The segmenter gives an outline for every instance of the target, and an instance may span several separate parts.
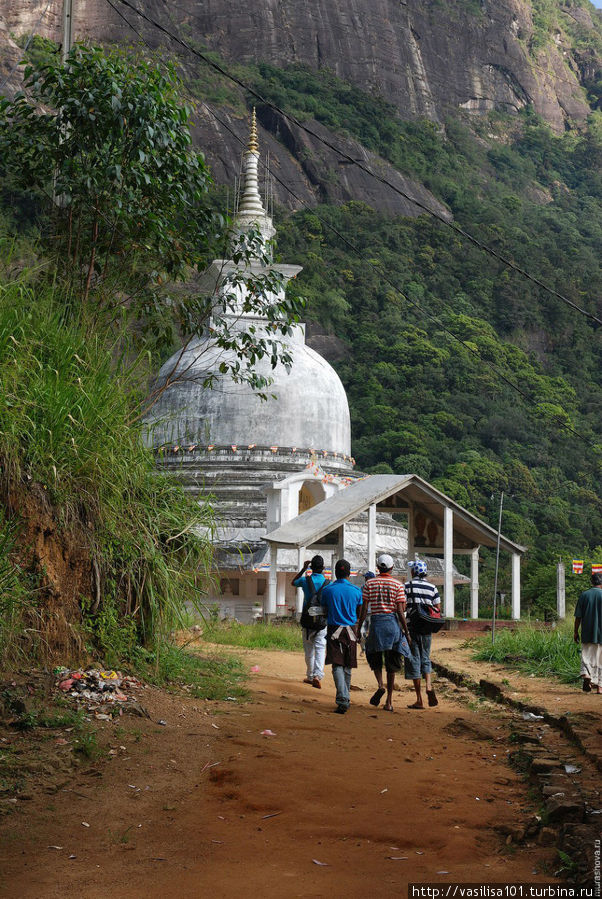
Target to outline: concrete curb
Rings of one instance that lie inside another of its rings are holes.
[[[566,715],[555,715],[544,707],[534,705],[511,696],[496,682],[483,678],[478,681],[465,674],[442,663],[432,660],[432,665],[436,672],[459,686],[464,686],[476,694],[483,695],[512,709],[543,717],[544,722],[565,734],[602,773],[602,740],[596,737],[597,727],[588,727],[586,722],[595,723],[596,716],[581,712],[573,718]],[[600,721],[596,724],[600,727]]]

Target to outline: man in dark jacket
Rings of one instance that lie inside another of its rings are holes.
[[[575,610],[574,639],[577,643],[581,642],[581,670],[580,675],[583,679],[582,688],[584,692],[602,693],[602,574],[596,573],[591,576],[592,587],[580,595]],[[581,627],[581,636],[578,634]]]

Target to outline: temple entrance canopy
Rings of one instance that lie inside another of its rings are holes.
[[[444,614],[453,618],[454,609],[453,555],[469,555],[471,559],[471,617],[478,618],[478,555],[480,546],[496,548],[498,538],[497,531],[416,475],[372,475],[358,480],[267,534],[264,538],[269,545],[271,560],[267,612],[275,614],[278,550],[296,550],[301,564],[306,553],[331,553],[333,569],[335,559],[344,557],[346,548],[346,525],[367,511],[366,541],[368,553],[368,568],[375,569],[377,511],[407,518],[408,536],[408,560],[416,555],[441,556],[443,561]],[[527,549],[500,535],[500,549],[512,555],[512,618],[520,619],[520,557]]]

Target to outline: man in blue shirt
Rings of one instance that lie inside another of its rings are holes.
[[[577,643],[581,641],[581,666],[582,688],[584,692],[602,693],[602,573],[593,573],[591,579],[592,587],[580,595],[575,610],[574,639]],[[581,626],[581,637],[579,637],[579,630]]]
[[[357,645],[359,637],[358,616],[363,601],[361,590],[349,582],[350,564],[345,560],[340,560],[336,563],[335,572],[336,581],[323,588],[321,602],[327,613],[327,641],[326,664],[331,664],[336,690],[336,713],[343,714],[349,709],[350,701],[351,669],[357,667]]]
[[[292,581],[292,585],[303,590],[304,599],[301,617],[302,632],[306,666],[306,675],[304,682],[316,688],[321,689],[321,681],[324,675],[324,663],[326,651],[326,624],[322,616],[312,616],[309,611],[315,607],[319,609],[321,600],[319,593],[325,582],[325,578],[323,574],[324,564],[323,556],[316,555],[309,561],[305,561],[302,568]],[[305,573],[311,568],[311,574]]]

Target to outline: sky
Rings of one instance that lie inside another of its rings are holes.
[[[593,4],[598,8],[602,8],[602,0],[592,0]]]

